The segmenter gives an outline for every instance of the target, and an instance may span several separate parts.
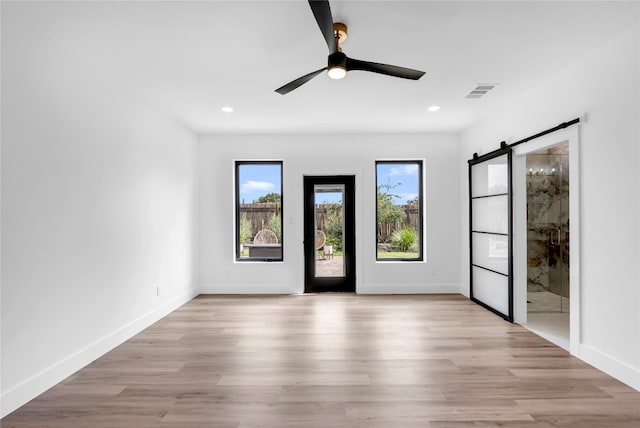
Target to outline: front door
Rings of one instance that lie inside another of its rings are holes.
[[[304,176],[304,241],[305,263],[305,293],[333,291],[355,292],[355,213],[354,200],[355,176]]]

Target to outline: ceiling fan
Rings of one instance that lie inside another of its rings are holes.
[[[306,83],[326,69],[331,79],[340,79],[346,76],[347,72],[357,70],[373,72],[406,79],[419,80],[426,72],[408,68],[390,65],[359,60],[347,57],[342,51],[340,46],[347,38],[347,28],[345,24],[333,22],[330,6],[328,0],[308,0],[310,6],[319,27],[329,48],[328,65],[292,81],[277,89],[276,92],[284,95]]]

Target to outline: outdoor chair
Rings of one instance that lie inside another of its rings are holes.
[[[333,246],[331,245],[325,245],[323,249],[323,257],[326,259],[333,259]]]
[[[278,239],[276,234],[272,231],[267,229],[263,229],[258,232],[255,236],[253,240],[253,244],[274,244],[278,243]]]

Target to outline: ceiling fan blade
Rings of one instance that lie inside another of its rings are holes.
[[[390,65],[359,60],[346,57],[346,65],[347,71],[359,70],[373,72],[401,78],[416,80],[420,79],[425,73],[425,72],[413,69]]]
[[[334,33],[333,22],[330,6],[328,0],[308,0],[310,6],[320,29],[326,41],[328,47],[331,54],[336,52],[337,50],[336,42]]]
[[[277,89],[275,91],[283,95],[288,93],[309,81],[319,74],[327,69],[325,66],[324,68],[317,70],[292,81]]]

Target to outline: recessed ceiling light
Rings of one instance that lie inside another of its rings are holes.
[[[229,106],[225,106],[221,108],[222,111],[228,113],[230,113],[234,111],[235,110],[231,107]]]
[[[435,112],[439,110],[440,110],[441,107],[438,105],[433,105],[429,107],[428,106],[428,111],[431,112]]]

